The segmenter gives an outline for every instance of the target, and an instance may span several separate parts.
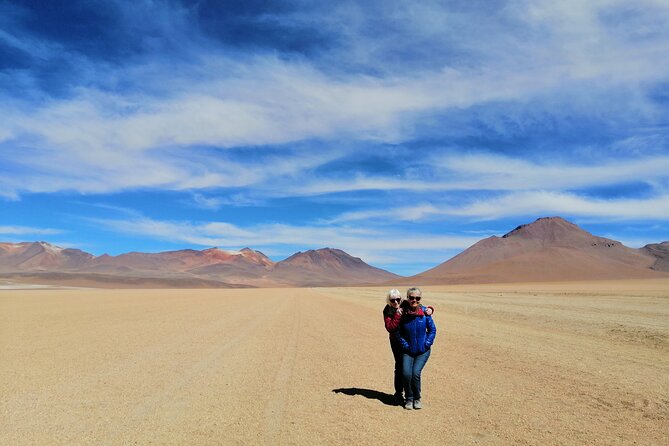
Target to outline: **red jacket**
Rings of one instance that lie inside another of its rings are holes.
[[[394,308],[389,305],[386,305],[383,310],[384,321],[386,330],[389,332],[389,337],[391,342],[398,342],[396,338],[392,332],[396,331],[399,327],[401,316]],[[424,308],[430,308],[434,313],[434,308],[430,306],[427,307],[419,306],[418,311],[422,314]],[[406,305],[403,309],[403,311],[406,311]]]
[[[386,305],[383,311],[385,326],[386,330],[390,333],[398,329],[400,320],[402,315],[389,305]],[[393,339],[392,333],[389,338]]]

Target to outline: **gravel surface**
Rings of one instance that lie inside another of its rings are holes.
[[[424,302],[436,308],[437,339],[423,375],[423,410],[410,412],[392,404],[392,356],[381,318],[385,289],[365,288],[189,290],[0,290],[0,445],[224,444],[228,445],[397,444],[407,440],[414,444],[617,445],[669,445],[669,281],[647,281],[424,287]]]

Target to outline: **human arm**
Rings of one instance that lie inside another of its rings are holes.
[[[401,311],[399,310],[392,315],[384,314],[385,327],[388,332],[392,332],[398,330],[399,324],[401,317]]]
[[[431,316],[426,316],[426,321],[427,333],[425,341],[425,347],[429,348],[434,342],[434,340],[436,336],[436,326]]]
[[[400,330],[396,330],[394,333],[395,339],[399,342],[401,346],[404,351],[408,351],[409,349],[409,345],[407,341],[401,336]]]

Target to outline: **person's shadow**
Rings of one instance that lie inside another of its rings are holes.
[[[386,405],[395,406],[399,405],[395,399],[394,395],[382,392],[376,390],[359,388],[351,387],[353,388],[343,388],[333,389],[332,392],[336,393],[340,393],[351,396],[358,395],[362,396],[369,399],[375,399]]]

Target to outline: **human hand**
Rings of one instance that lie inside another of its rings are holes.
[[[427,316],[431,316],[433,313],[433,309],[429,307],[427,307],[425,313]]]

